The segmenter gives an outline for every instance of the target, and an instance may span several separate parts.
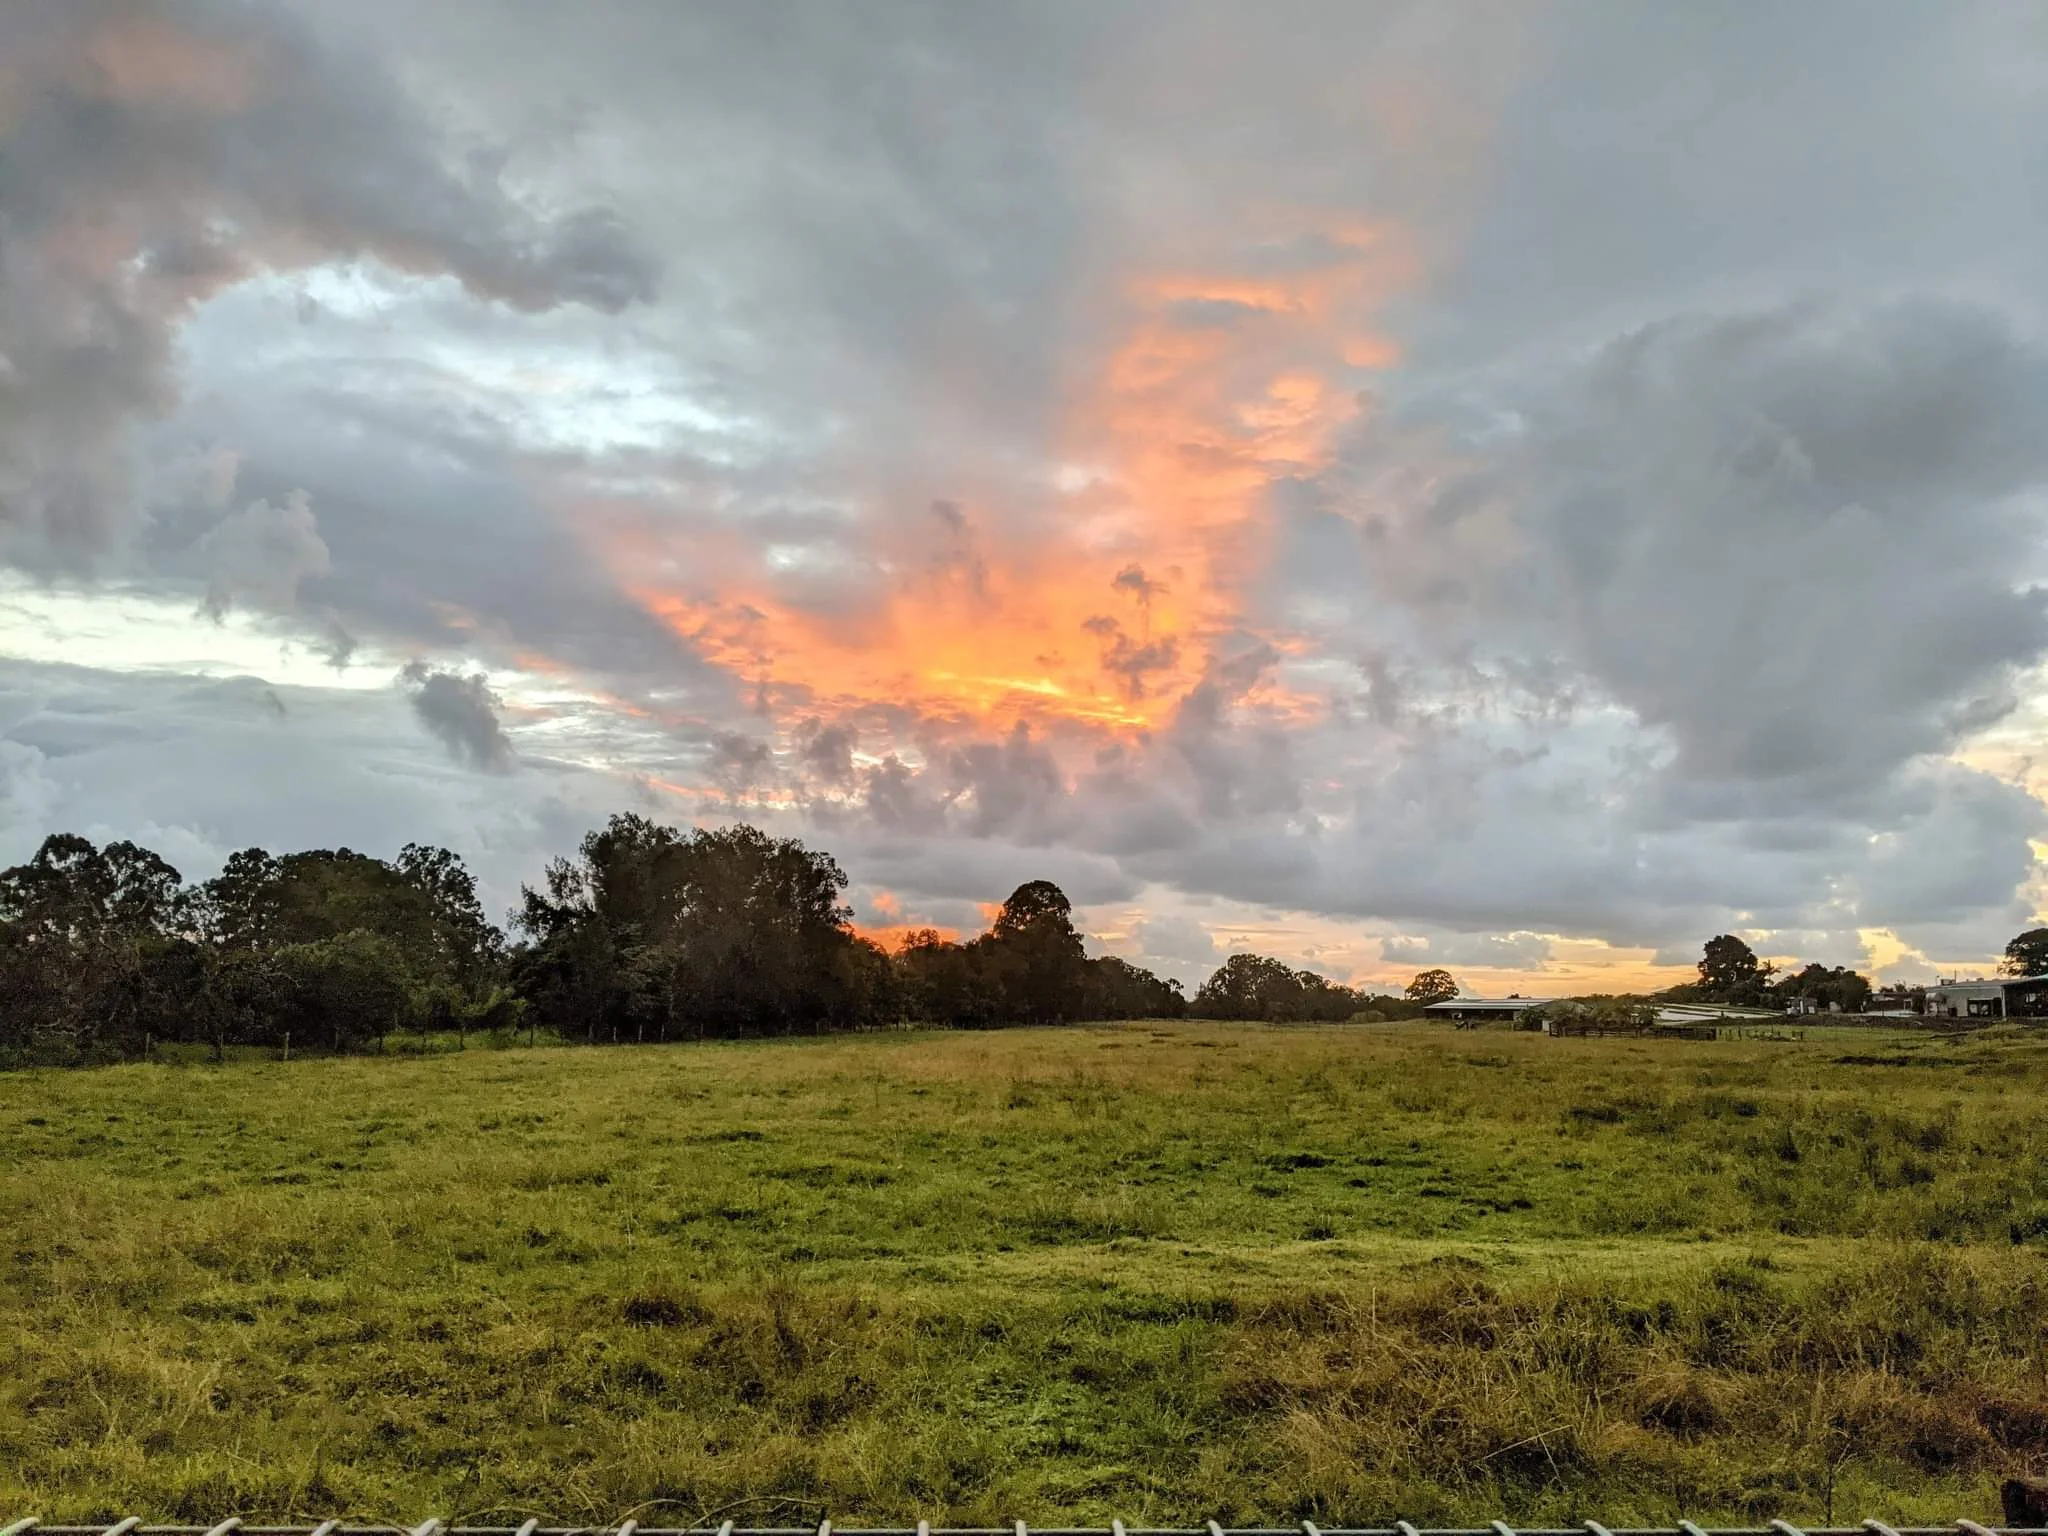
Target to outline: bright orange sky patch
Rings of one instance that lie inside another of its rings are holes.
[[[593,534],[623,587],[696,650],[754,690],[776,716],[840,716],[877,704],[910,707],[921,718],[987,732],[1060,721],[1120,736],[1161,726],[1210,662],[1217,637],[1247,627],[1245,582],[1261,568],[1271,541],[1267,500],[1275,481],[1326,467],[1345,427],[1362,413],[1360,369],[1390,365],[1399,352],[1374,326],[1378,310],[1406,273],[1399,240],[1382,228],[1319,231],[1297,221],[1281,240],[1251,250],[1279,272],[1184,271],[1149,274],[1121,284],[1124,334],[1082,378],[1044,455],[1045,479],[1010,505],[962,505],[951,528],[934,515],[925,535],[926,560],[875,555],[872,591],[856,611],[822,611],[731,530],[667,532],[657,512],[609,509],[593,519]],[[1291,715],[1311,713],[1316,701],[1273,687],[1270,702]]]

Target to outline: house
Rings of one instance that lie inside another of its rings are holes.
[[[2009,978],[1954,980],[1940,982],[1927,988],[1924,1016],[1953,1019],[2048,1018],[2048,974]]]
[[[1551,1000],[1542,998],[1528,998],[1512,995],[1506,998],[1492,999],[1473,997],[1459,997],[1428,1005],[1423,1012],[1435,1018],[1447,1018],[1462,1024],[1497,1022],[1514,1023],[1525,1011],[1538,1007]]]

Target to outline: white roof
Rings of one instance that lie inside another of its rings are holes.
[[[1477,1008],[1517,1011],[1542,1005],[1553,999],[1519,997],[1494,999],[1475,997],[1459,997],[1428,1005],[1425,1011],[1446,1011]]]

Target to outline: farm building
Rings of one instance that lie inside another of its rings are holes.
[[[1546,1003],[1551,999],[1512,996],[1498,999],[1459,997],[1428,1005],[1424,1012],[1433,1017],[1450,1019],[1462,1023],[1502,1022],[1512,1024],[1522,1013]]]
[[[1717,1003],[1693,1003],[1689,1004],[1662,1004],[1657,1008],[1656,1020],[1659,1025],[1680,1026],[1727,1023],[1737,1024],[1777,1022],[1787,1015],[1777,1010]]]
[[[1927,988],[1924,1012],[1928,1016],[1963,1019],[2024,1018],[2048,1018],[2048,974],[2020,977],[1945,981]]]

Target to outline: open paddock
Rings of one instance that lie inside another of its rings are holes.
[[[0,1075],[0,1519],[299,1517],[609,1520],[657,1509],[663,1524],[856,1520],[1417,1523],[1888,1518],[1901,1523],[1996,1514],[1998,1478],[2048,1457],[2048,1041],[2004,1028],[1952,1040],[1906,1032],[1789,1042],[1576,1040],[1405,1024],[1313,1029],[1179,1023],[636,1048],[480,1050],[414,1057],[164,1064]]]

